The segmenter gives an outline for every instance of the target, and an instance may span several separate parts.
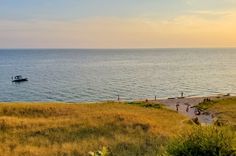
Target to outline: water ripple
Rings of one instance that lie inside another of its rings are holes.
[[[236,49],[144,49],[142,50],[0,50],[0,90],[0,101],[85,101],[108,100],[115,100],[119,94],[122,99],[130,100],[144,98],[153,98],[155,95],[160,98],[178,96],[183,90],[186,96],[194,95],[198,96],[222,93],[236,93]],[[29,78],[29,82],[18,84],[11,83],[10,76],[21,74]]]

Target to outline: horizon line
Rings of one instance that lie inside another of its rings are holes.
[[[166,47],[150,48],[0,48],[0,50],[143,50],[148,49],[152,50],[157,49],[236,49],[236,45],[235,47],[168,47],[170,48]]]

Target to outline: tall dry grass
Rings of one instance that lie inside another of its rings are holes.
[[[169,137],[173,136],[191,127],[183,121],[187,119],[173,111],[162,109],[148,108],[125,104],[117,103],[82,104],[43,103],[0,103],[0,153],[4,156],[10,156],[8,155],[18,156],[22,155],[27,156],[51,156],[55,155],[60,156],[71,156],[88,155],[88,151],[96,151],[104,147],[108,147],[110,155],[128,156],[137,155],[150,155],[148,156],[157,155],[164,150],[164,146],[168,141]]]

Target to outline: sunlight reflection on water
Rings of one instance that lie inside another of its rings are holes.
[[[0,101],[90,101],[116,99],[118,93],[122,99],[127,100],[145,98],[153,98],[155,95],[160,98],[167,97],[179,96],[180,92],[184,91],[185,95],[193,95],[198,96],[215,94],[220,93],[236,93],[236,49],[145,49],[140,50],[0,50],[0,87],[1,91],[0,96]],[[18,84],[12,84],[10,77],[19,74],[29,78],[29,82]]]

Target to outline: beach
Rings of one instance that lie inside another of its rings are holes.
[[[192,119],[197,117],[199,122],[202,124],[212,124],[213,122],[213,117],[211,113],[207,112],[200,112],[200,114],[198,115],[196,115],[197,108],[195,107],[199,104],[203,102],[205,101],[203,100],[219,100],[231,98],[235,97],[226,94],[221,94],[212,96],[192,97],[178,97],[162,99],[153,100],[149,100],[149,103],[160,103],[165,105],[166,107],[166,108],[177,111],[177,104],[178,106],[178,113],[185,115]]]

